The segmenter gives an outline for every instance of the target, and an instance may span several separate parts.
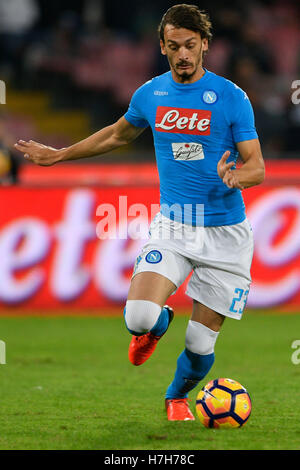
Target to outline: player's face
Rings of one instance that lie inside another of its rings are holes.
[[[208,49],[208,43],[207,39],[202,39],[199,33],[183,28],[175,28],[174,26],[167,24],[164,31],[164,42],[160,40],[161,50],[162,54],[167,56],[174,79],[179,82],[184,83],[194,82],[200,78],[203,74],[202,61],[203,52]]]

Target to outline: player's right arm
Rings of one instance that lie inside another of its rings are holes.
[[[95,133],[85,139],[66,148],[58,149],[36,142],[32,140],[28,141],[19,140],[15,145],[16,149],[23,153],[26,159],[36,164],[43,166],[50,166],[56,163],[61,162],[96,156],[112,151],[135,140],[146,128],[134,126],[122,116],[118,121],[111,125],[106,127]]]

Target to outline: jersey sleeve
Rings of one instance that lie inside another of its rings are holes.
[[[127,111],[124,116],[127,121],[133,125],[137,127],[145,128],[149,126],[149,123],[146,118],[143,112],[143,109],[145,106],[144,86],[137,89],[133,95]]]
[[[233,83],[226,95],[225,101],[226,103],[225,111],[232,129],[233,137],[235,143],[258,138],[255,126],[255,122],[253,109],[247,94],[240,88]]]

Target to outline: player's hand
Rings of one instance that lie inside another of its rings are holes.
[[[241,190],[245,189],[244,188],[239,182],[236,170],[231,170],[231,169],[235,164],[235,162],[231,161],[233,162],[226,163],[227,160],[230,155],[230,151],[226,151],[218,162],[217,169],[219,177],[222,179],[223,183],[227,185],[227,187],[231,189],[233,188],[237,188]]]
[[[59,161],[58,154],[58,150],[52,147],[36,142],[32,140],[27,141],[20,140],[13,146],[18,150],[24,154],[24,158],[38,165],[45,166],[50,166],[54,164]]]
[[[233,162],[226,163],[226,162],[230,155],[230,151],[225,151],[218,163],[217,168],[218,173],[219,177],[223,180],[225,173],[233,167],[235,163]]]
[[[245,189],[244,188],[239,182],[236,170],[227,170],[223,178],[223,183],[227,185],[227,187],[231,189],[233,188],[237,188],[241,190]]]

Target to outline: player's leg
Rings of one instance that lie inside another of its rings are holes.
[[[250,270],[253,252],[253,239],[248,221],[244,222],[235,226],[221,227],[206,227],[205,232],[204,246],[202,256],[195,268],[186,292],[193,300],[193,314],[186,331],[186,347],[178,359],[175,377],[167,392],[167,398],[186,400],[187,393],[195,387],[205,376],[211,368],[214,362],[214,347],[222,324],[226,316],[237,319],[241,319],[245,307],[251,279]]]
[[[171,221],[158,213],[151,223],[149,232],[150,238],[137,258],[134,269],[130,288],[124,312],[125,323],[129,332],[133,335],[129,350],[129,360],[136,365],[140,365],[152,355],[158,341],[166,331],[173,317],[172,309],[163,307],[168,298],[186,278],[192,269],[191,263],[177,251],[173,233],[174,227]]]
[[[177,367],[174,378],[167,390],[166,395],[166,402],[169,420],[195,419],[188,408],[187,399],[188,393],[197,386],[200,381],[205,377],[211,368],[214,362],[214,347],[221,327],[224,321],[225,317],[195,300],[193,302],[193,312],[186,331],[185,348],[178,358],[177,363]]]
[[[167,309],[163,307],[167,299],[176,289],[176,285],[166,277],[155,272],[146,271],[136,274],[132,279],[124,312],[126,327],[132,335],[140,336],[151,331],[155,336],[162,336],[168,328],[169,322],[169,315]]]
[[[137,366],[143,364],[153,353],[156,348],[158,342],[167,330],[173,318],[173,310],[167,306],[163,307],[167,299],[177,288],[169,279],[162,275],[154,272],[141,272],[135,276],[132,280],[124,313],[125,324],[129,332],[133,335],[129,346],[128,357],[131,363]]]
[[[165,302],[170,295],[175,291],[177,287],[173,282],[164,275],[157,272],[149,271],[143,271],[139,272],[132,278],[128,294],[127,301],[140,299],[147,300],[154,302],[160,305],[164,305]]]
[[[184,280],[191,270],[191,266],[189,262],[181,256],[172,251],[164,249],[155,249],[152,245],[146,247],[138,258],[135,268],[124,312],[125,323],[128,330],[133,336],[129,347],[128,356],[130,361],[135,365],[141,365],[152,355],[160,339],[168,329],[169,325],[173,318],[173,311],[169,306],[164,306],[168,298]]]

